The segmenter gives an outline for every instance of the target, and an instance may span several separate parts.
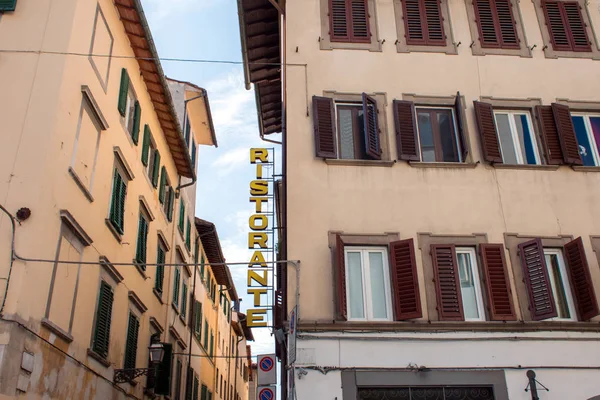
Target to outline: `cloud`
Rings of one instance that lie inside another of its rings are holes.
[[[248,164],[249,151],[247,147],[239,147],[232,150],[227,151],[214,160],[211,166],[216,170],[218,175],[223,176],[227,175],[240,167],[245,166]]]

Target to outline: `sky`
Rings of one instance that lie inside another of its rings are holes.
[[[273,145],[260,140],[254,96],[254,91],[245,89],[242,65],[162,61],[163,70],[168,77],[193,83],[207,89],[219,148],[201,146],[198,153],[198,172],[196,216],[215,223],[226,260],[230,262],[248,262],[252,254],[247,248],[248,220],[254,208],[249,201],[249,183],[254,177],[255,171],[249,163],[249,148],[254,147],[272,147]],[[236,0],[141,0],[160,57],[211,60],[242,61]],[[256,341],[251,343],[253,355],[274,353],[274,340],[267,328],[254,328],[253,333]],[[247,265],[230,266],[238,294],[243,298],[241,305],[242,311],[251,306],[251,297],[246,294]]]

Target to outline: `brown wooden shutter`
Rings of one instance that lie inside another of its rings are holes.
[[[564,160],[566,164],[575,165],[583,165],[583,163],[579,151],[579,147],[571,117],[570,111],[568,106],[556,103],[552,103],[552,109],[558,133]]]
[[[397,149],[398,153],[398,159],[403,160],[416,161],[420,161],[418,145],[415,107],[413,102],[408,101],[394,100],[393,103],[393,109],[395,124]]]
[[[480,249],[487,291],[490,319],[494,321],[515,321],[516,317],[513,304],[510,286],[509,276],[507,270],[503,244],[481,244]]]
[[[569,278],[576,302],[579,319],[583,321],[588,320],[600,314],[592,280],[583,244],[582,237],[578,238],[568,243],[564,246],[565,252],[565,257],[568,265],[569,273]]]
[[[339,315],[342,320],[347,320],[347,309],[346,286],[345,259],[345,245],[340,235],[336,235],[336,246],[335,253],[336,251],[337,271],[337,297],[338,311]]]
[[[474,105],[479,132],[481,141],[483,157],[486,161],[493,163],[503,163],[498,137],[492,105],[484,102],[474,101]]]
[[[495,7],[502,48],[520,48],[520,41],[516,29],[516,23],[512,3],[510,0],[494,0]]]
[[[486,48],[496,48],[501,47],[499,31],[494,13],[493,0],[474,0],[474,5],[478,28],[481,47]]]
[[[364,126],[365,149],[367,156],[371,158],[371,159],[380,160],[382,152],[381,150],[380,143],[378,123],[378,119],[377,115],[378,113],[376,101],[365,93],[362,93],[363,116]]]
[[[446,39],[443,24],[443,18],[441,12],[441,0],[421,0],[424,2],[424,6],[427,30],[427,45],[433,45],[446,46]]]
[[[371,36],[369,23],[368,0],[350,0],[350,6],[352,25],[352,42],[371,42]]]
[[[529,308],[533,320],[540,320],[557,317],[558,316],[550,283],[541,239],[537,238],[520,244],[518,246],[522,265],[524,281],[529,297],[530,304]]]
[[[553,113],[551,106],[536,106],[535,111],[540,125],[542,142],[545,151],[547,163],[553,165],[559,165],[564,163],[560,141]]]
[[[443,25],[443,18],[441,13],[440,0],[403,0],[403,4],[404,20],[406,36],[406,43],[409,45],[421,45],[446,46],[446,38]]]
[[[349,41],[349,30],[348,24],[349,20],[348,15],[348,10],[346,0],[329,0],[330,37],[332,41]]]
[[[464,316],[457,263],[456,254],[454,245],[431,245],[431,255],[433,263],[437,297],[437,308],[440,320],[464,320]]]
[[[557,51],[574,51],[589,52],[592,50],[587,31],[587,26],[583,20],[581,12],[581,8],[578,2],[548,1],[543,1],[542,4],[546,20],[546,24],[551,38],[553,49]]]
[[[334,105],[333,99],[324,97],[313,96],[313,113],[314,129],[316,153],[316,157],[331,158],[337,158],[337,147],[335,141],[335,125],[336,127]]]
[[[553,49],[557,51],[567,51],[571,50],[571,46],[568,35],[566,23],[559,1],[543,1],[542,6],[545,15],[547,28],[550,36]]]
[[[406,41],[407,45],[422,45],[426,44],[426,39],[425,28],[422,20],[421,1],[419,0],[402,0],[404,18]]]
[[[463,108],[462,103],[461,96],[460,92],[457,92],[454,105],[456,123],[460,140],[460,146],[461,156],[462,162],[466,162],[466,159],[468,155],[468,148],[465,131],[465,124],[462,117],[463,116],[462,112]]]
[[[422,317],[422,312],[420,299],[420,295],[413,239],[390,242],[391,277],[393,281],[395,314],[395,320],[400,321]]]
[[[581,5],[577,2],[562,2],[561,6],[562,6],[568,25],[569,34],[573,50],[575,51],[590,52],[591,50],[591,43],[588,37],[587,30],[587,26],[583,20],[581,12]]]

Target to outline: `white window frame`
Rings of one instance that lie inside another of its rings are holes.
[[[534,126],[532,122],[531,113],[526,110],[516,110],[494,109],[494,121],[497,125],[496,115],[500,114],[504,114],[508,115],[509,124],[512,141],[514,147],[518,165],[527,165],[520,151],[516,151],[521,148],[521,144],[517,132],[516,124],[514,120],[514,116],[521,115],[525,115],[529,127],[530,137],[531,137],[536,165],[541,165],[541,158],[539,152],[538,142],[535,133]],[[500,151],[504,160],[503,152],[500,137],[499,142]],[[497,135],[501,135],[499,131]]]
[[[135,110],[135,102],[137,101],[137,97],[131,83],[131,81],[128,88],[125,115],[124,117],[125,127],[128,133],[132,136],[132,132],[134,123],[135,116],[131,117],[131,112]]]
[[[455,250],[457,258],[457,268],[461,268],[458,262],[458,254],[467,254],[470,256],[471,266],[471,273],[474,285],[476,300],[476,304],[479,317],[477,318],[467,318],[465,315],[465,321],[486,321],[485,307],[483,299],[483,293],[481,285],[481,279],[479,273],[477,254],[474,247],[456,247]],[[462,299],[462,287],[460,284],[460,270],[459,272],[459,284],[461,291],[461,301]]]
[[[567,304],[569,310],[570,318],[563,318],[557,317],[548,319],[555,321],[577,321],[577,313],[569,279],[568,272],[566,268],[563,251],[558,248],[543,248],[544,257],[547,255],[555,255],[557,256],[559,268],[562,279],[562,283],[565,293]],[[550,267],[546,261],[546,267],[554,300],[555,307],[558,314],[557,293],[556,283]]]
[[[422,151],[420,143],[420,129],[418,121],[418,112],[421,108],[422,110],[435,109],[447,110],[451,111],[455,136],[455,140],[457,148],[458,161],[455,163],[463,163],[466,161],[462,159],[462,154],[460,141],[458,128],[456,114],[454,107],[446,106],[432,106],[422,105],[420,106],[415,106],[415,122],[417,133],[417,142],[419,154],[419,158],[423,163]],[[448,163],[443,161],[433,161],[430,163]]]
[[[600,114],[596,113],[582,113],[572,112],[571,115],[573,117],[583,117],[585,127],[587,136],[592,148],[592,155],[594,159],[595,166],[600,166],[600,155],[598,149],[598,145],[594,137],[591,126],[590,117],[600,118]]]
[[[388,249],[385,247],[374,247],[346,246],[344,250],[345,275],[346,283],[347,311],[348,321],[389,321],[393,320],[392,298],[390,274],[390,267],[388,259]],[[387,314],[387,318],[374,318],[372,308],[372,299],[370,275],[369,253],[381,253],[383,261],[386,306]],[[350,314],[350,286],[348,268],[348,252],[360,252],[361,256],[361,268],[363,287],[363,296],[364,318],[353,318]]]

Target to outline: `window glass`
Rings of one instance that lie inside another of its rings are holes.
[[[127,129],[130,134],[133,132],[134,121],[135,115],[135,104],[136,100],[131,85],[129,85],[129,89],[127,97],[126,115],[125,118],[127,125],[126,124]]]
[[[574,303],[570,288],[562,252],[558,249],[544,249],[545,258],[555,303],[558,315],[558,319],[574,320],[575,315],[574,311]]]
[[[440,132],[440,138],[443,157],[442,158],[444,162],[455,162],[459,160],[456,144],[456,139],[454,133],[452,116],[451,112],[447,111],[445,112],[437,112],[437,120]]]
[[[537,147],[537,142],[535,138],[535,134],[532,128],[530,116],[529,112],[523,111],[503,111],[495,111],[495,118],[503,160],[504,164],[527,164],[531,165],[540,164],[540,159]]]
[[[381,252],[369,252],[370,277],[371,283],[373,318],[387,318],[387,313],[386,296],[384,271],[383,256]]]
[[[521,146],[521,154],[523,154],[523,159],[526,164],[537,164],[537,160],[532,130],[531,130],[527,114],[514,114],[514,120],[519,142]]]
[[[364,311],[363,286],[362,278],[361,257],[361,252],[347,252],[347,269],[349,285],[349,294],[350,316],[352,318],[365,318]]]
[[[597,145],[597,139],[600,135],[600,116],[574,115],[573,114],[572,119],[579,147],[581,157],[584,165],[587,166],[598,166],[598,158],[597,154],[598,150]]]
[[[336,103],[337,121],[338,128],[337,130],[338,134],[337,142],[339,157],[341,159],[367,159],[364,140],[364,119],[363,115],[362,104],[350,103]]]
[[[340,158],[345,159],[354,159],[354,148],[353,121],[352,110],[348,109],[341,109],[341,107],[338,111],[340,139]]]
[[[422,156],[422,162],[435,162],[435,149],[433,137],[433,131],[430,114],[429,112],[418,112],[418,122],[420,139]]]
[[[456,252],[459,274],[461,295],[465,320],[482,320],[486,318],[483,311],[483,304],[481,292],[479,276],[477,268],[475,250],[474,248],[458,248]]]
[[[504,164],[518,164],[517,159],[516,153],[513,141],[512,132],[510,126],[509,119],[509,115],[504,113],[496,113],[496,123],[499,137],[503,160]]]

